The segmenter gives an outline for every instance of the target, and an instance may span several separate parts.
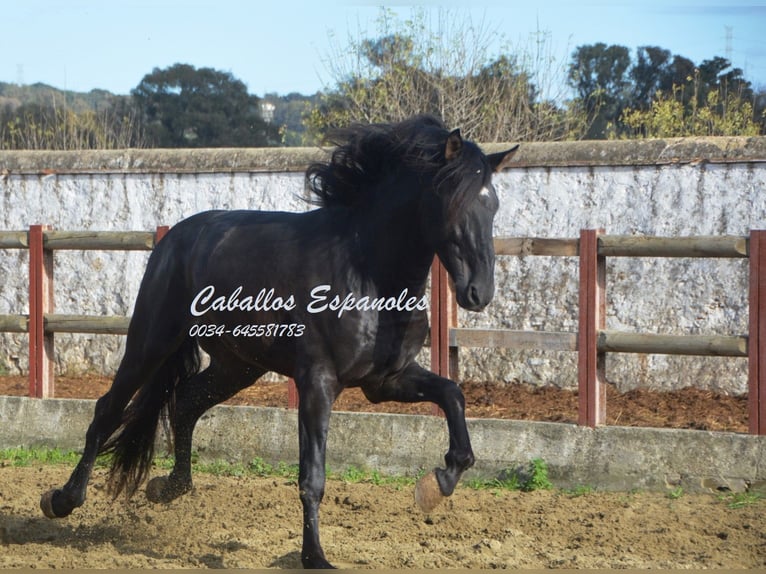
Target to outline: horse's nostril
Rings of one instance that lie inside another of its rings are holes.
[[[490,301],[492,296],[481,289],[481,285],[469,284],[462,292],[462,296],[457,297],[459,304],[464,308],[471,311],[480,311],[484,309]]]
[[[467,297],[469,303],[472,307],[481,306],[481,301],[480,297],[479,292],[475,285],[471,285],[468,290]]]

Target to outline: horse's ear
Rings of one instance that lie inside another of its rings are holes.
[[[508,167],[513,157],[519,148],[519,143],[517,145],[503,152],[494,153],[487,156],[490,165],[495,173],[499,172]]]
[[[448,162],[453,160],[461,153],[463,142],[459,129],[455,129],[448,135],[445,150],[445,157]]]

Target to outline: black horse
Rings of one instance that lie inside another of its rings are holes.
[[[432,260],[437,253],[454,281],[458,303],[464,308],[479,312],[492,300],[494,289],[493,219],[499,203],[490,178],[511,157],[513,150],[487,156],[473,143],[463,140],[458,130],[449,132],[438,119],[426,115],[395,124],[360,126],[345,130],[329,162],[310,166],[305,179],[322,207],[303,213],[240,211],[213,211],[197,214],[175,225],[151,254],[137,298],[124,355],[110,390],[97,401],[94,418],[87,432],[83,455],[65,486],[42,495],[41,507],[47,517],[64,517],[83,504],[94,461],[99,453],[112,452],[111,492],[133,494],[149,472],[159,417],[166,408],[175,440],[175,465],[169,476],[151,479],[145,493],[153,502],[168,502],[192,489],[191,467],[192,433],[197,420],[205,411],[250,385],[269,370],[294,378],[299,395],[299,490],[304,513],[302,559],[304,567],[331,568],[319,543],[318,510],[324,493],[326,440],[332,404],[344,387],[360,387],[370,401],[435,402],[445,413],[450,438],[445,467],[431,473],[440,495],[451,495],[462,473],[475,462],[464,417],[464,399],[458,385],[417,365],[414,360],[427,334],[425,287]],[[210,366],[200,371],[199,347],[210,355]]]

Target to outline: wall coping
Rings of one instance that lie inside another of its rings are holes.
[[[60,151],[34,151],[24,150],[0,151],[0,177],[4,178],[11,174],[22,175],[137,173],[247,173],[303,172],[313,162],[326,160],[329,156],[326,148],[226,148],[204,149],[139,149]],[[766,163],[766,136],[753,137],[712,137],[606,141],[596,140],[569,142],[543,142],[523,143],[509,168],[548,167],[645,166],[710,163]],[[506,149],[512,144],[493,143],[481,145],[489,153]]]

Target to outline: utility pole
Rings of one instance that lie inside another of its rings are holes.
[[[732,64],[733,46],[733,26],[725,26],[725,56],[729,63]]]

